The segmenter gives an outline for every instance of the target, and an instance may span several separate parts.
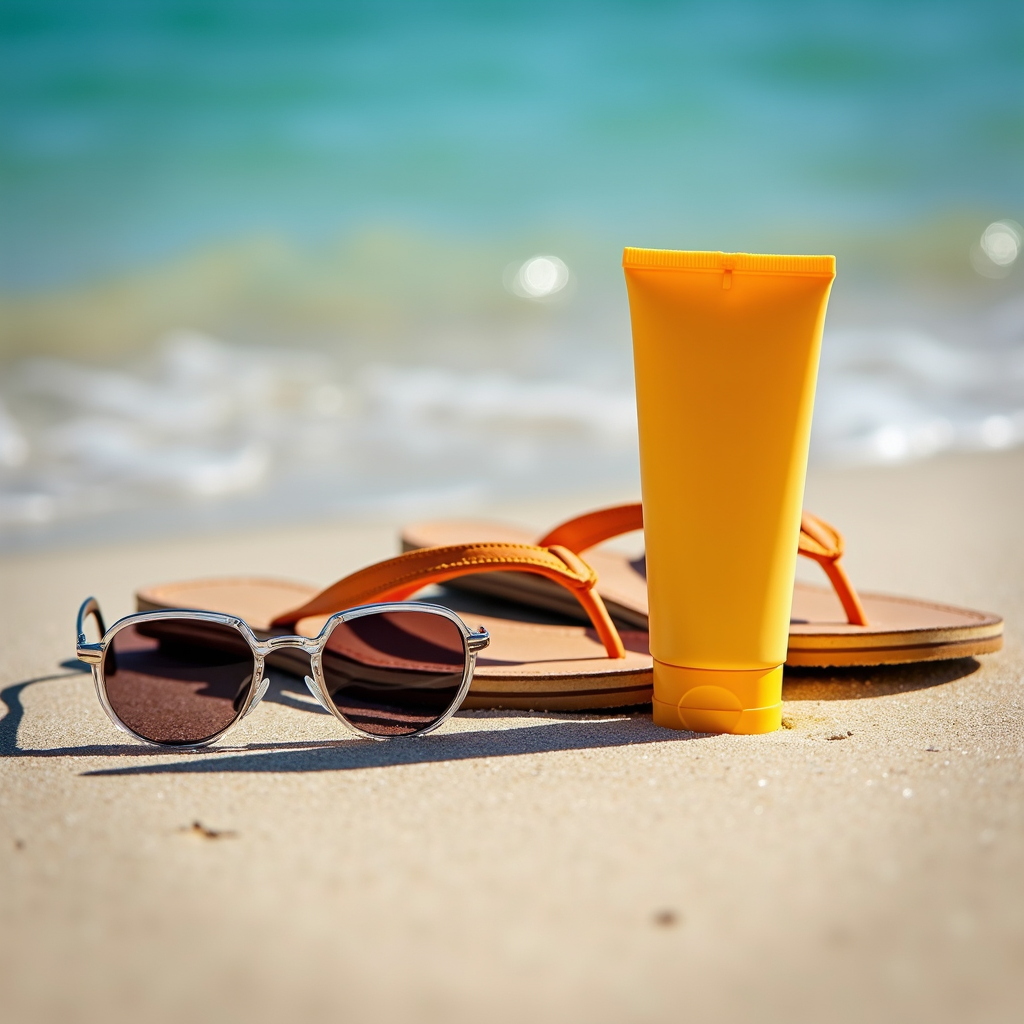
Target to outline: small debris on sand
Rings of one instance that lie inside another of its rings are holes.
[[[179,831],[200,839],[209,840],[215,840],[236,837],[237,833],[231,830],[218,830],[209,828],[203,825],[199,820],[195,820],[191,826],[184,826]]]

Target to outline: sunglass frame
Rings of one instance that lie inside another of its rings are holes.
[[[441,727],[461,706],[471,685],[478,652],[488,646],[490,636],[482,626],[478,632],[471,631],[457,614],[445,606],[409,601],[361,605],[332,615],[315,638],[289,634],[260,638],[242,618],[228,614],[201,610],[175,609],[148,611],[125,616],[106,629],[98,601],[91,596],[81,604],[76,621],[76,652],[79,660],[90,665],[98,699],[103,710],[116,727],[138,741],[162,750],[194,751],[208,747],[219,740],[255,709],[267,693],[266,659],[275,652],[286,649],[298,649],[309,655],[313,676],[305,676],[306,686],[319,705],[340,721],[349,731],[362,738],[385,741],[425,736]],[[148,622],[183,618],[235,627],[249,644],[254,661],[252,678],[246,698],[234,719],[215,735],[196,743],[170,744],[152,740],[138,734],[119,718],[108,700],[103,665],[107,648],[117,633],[128,626]],[[450,706],[439,718],[424,728],[400,737],[372,734],[353,724],[335,707],[328,694],[322,666],[322,655],[331,634],[337,625],[370,615],[409,611],[443,616],[457,626],[463,638],[465,659],[462,683]],[[93,615],[103,637],[98,643],[88,643],[85,633],[85,620]]]

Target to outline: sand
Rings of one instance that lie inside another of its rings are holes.
[[[787,729],[759,737],[708,737],[656,729],[647,714],[460,713],[441,734],[399,746],[346,740],[288,676],[276,676],[270,697],[230,738],[233,747],[194,755],[155,754],[125,741],[100,712],[89,677],[71,667],[74,611],[82,597],[95,592],[111,618],[130,610],[134,586],[196,574],[263,571],[324,582],[395,550],[395,525],[336,526],[9,557],[2,564],[2,698],[8,710],[0,725],[0,990],[5,1021],[338,1020],[779,1020],[1018,1021],[1024,988],[1024,541],[1024,452],[1011,452],[884,469],[812,474],[806,505],[846,530],[851,575],[865,589],[885,589],[996,610],[1007,618],[1007,648],[987,658],[884,671],[788,676],[785,691]],[[603,495],[509,510],[538,527]]]

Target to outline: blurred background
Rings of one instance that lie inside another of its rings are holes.
[[[1024,263],[1024,7],[1016,0],[674,3],[400,3],[327,0],[104,1],[6,0],[0,10],[0,545],[7,550],[177,531],[333,518],[471,511],[513,497],[638,487],[628,314],[620,264],[622,246],[837,254],[839,270],[827,326],[811,457],[818,466],[897,463],[950,451],[998,449],[1024,442]]]

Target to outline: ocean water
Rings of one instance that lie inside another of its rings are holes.
[[[1024,220],[1024,9],[1016,2],[686,3],[440,4],[288,2],[134,3],[8,0],[0,11],[0,544],[9,548],[245,522],[297,522],[311,517],[460,511],[511,496],[638,486],[628,320],[619,262],[622,245],[837,253],[839,272],[827,326],[812,448],[817,464],[886,463],[1024,443],[1024,299],[1019,221]]]

